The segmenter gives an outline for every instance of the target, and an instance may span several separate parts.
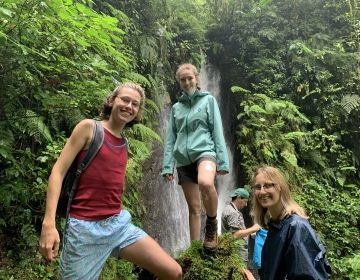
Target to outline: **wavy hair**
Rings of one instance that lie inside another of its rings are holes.
[[[111,114],[112,109],[113,107],[113,103],[115,99],[119,94],[123,88],[128,88],[132,89],[136,91],[140,94],[141,97],[139,110],[134,120],[126,124],[126,127],[130,127],[135,124],[140,122],[142,118],[144,109],[145,97],[145,92],[143,88],[139,85],[133,82],[127,82],[117,86],[107,97],[104,103],[100,112],[100,118],[103,120],[108,120]]]
[[[257,168],[250,182],[251,186],[254,187],[256,176],[261,173],[265,175],[268,179],[275,183],[275,187],[280,193],[280,199],[283,206],[286,212],[286,215],[295,214],[307,219],[307,217],[304,209],[292,198],[289,185],[287,180],[280,170],[274,167],[268,166],[264,166]],[[252,202],[252,214],[256,223],[263,227],[267,227],[267,221],[269,213],[267,208],[262,207],[258,201],[255,195],[253,193]]]

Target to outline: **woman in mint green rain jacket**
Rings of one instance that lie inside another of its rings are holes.
[[[169,181],[173,180],[174,169],[177,168],[179,183],[182,186],[189,210],[189,214],[190,236],[191,240],[199,240],[201,223],[200,217],[201,209],[201,197],[203,201],[207,216],[205,231],[204,248],[210,250],[214,250],[217,245],[217,195],[215,187],[215,178],[216,174],[224,175],[229,172],[229,167],[228,156],[223,131],[221,116],[216,100],[209,92],[200,91],[199,84],[199,74],[195,66],[191,64],[181,64],[176,73],[176,78],[183,92],[177,103],[173,105],[170,117],[166,141],[164,149],[164,157],[162,173]]]

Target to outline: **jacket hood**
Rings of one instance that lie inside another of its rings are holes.
[[[179,97],[178,101],[180,102],[184,102],[190,100],[192,100],[198,97],[202,97],[210,94],[210,92],[204,91],[196,90],[194,94],[189,97],[184,91],[182,91],[182,95]]]

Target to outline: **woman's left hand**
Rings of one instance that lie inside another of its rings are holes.
[[[256,280],[252,273],[248,270],[247,269],[243,269],[243,272],[246,277],[247,280]]]

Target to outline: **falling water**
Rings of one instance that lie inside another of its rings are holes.
[[[211,65],[205,62],[202,63],[200,74],[201,89],[211,92],[216,99],[220,109],[224,130],[226,130],[225,124],[229,123],[231,117],[229,114],[229,110],[223,110],[226,109],[222,105],[222,97],[221,93],[220,86],[221,77],[219,71]],[[225,133],[226,142],[229,159],[230,173],[226,175],[222,176],[217,176],[216,182],[216,186],[218,194],[218,207],[217,216],[220,217],[223,210],[225,206],[230,200],[229,193],[234,189],[234,185],[236,181],[236,177],[233,171],[232,173],[233,159],[233,150],[230,145],[232,139],[228,139],[231,133]],[[218,229],[220,233],[221,227],[221,219],[218,219]]]

